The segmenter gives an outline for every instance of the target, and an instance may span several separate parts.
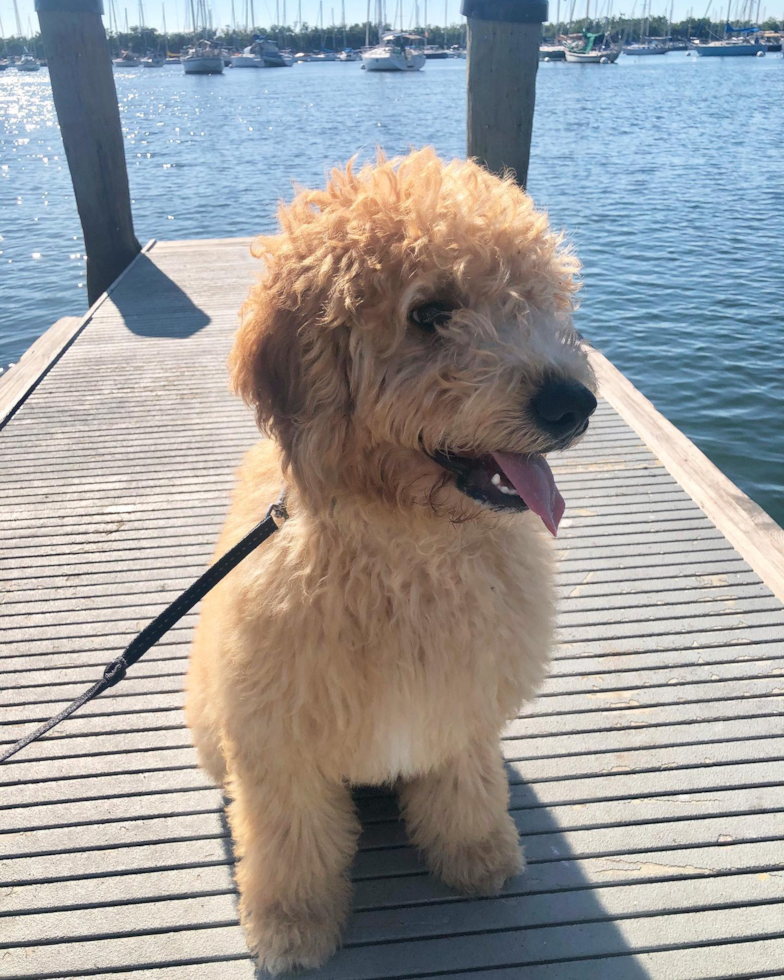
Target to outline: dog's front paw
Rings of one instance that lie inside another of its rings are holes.
[[[322,902],[311,902],[285,907],[280,904],[269,904],[250,913],[241,907],[241,919],[251,951],[256,958],[259,966],[274,975],[300,969],[312,969],[323,965],[336,950],[348,910],[348,896],[338,895],[333,904]]]
[[[428,855],[429,863],[446,884],[462,893],[470,895],[493,895],[498,893],[508,879],[522,872],[525,866],[523,850],[520,844],[517,828],[509,816],[488,836],[480,840],[450,841],[441,840],[434,854],[432,850]]]

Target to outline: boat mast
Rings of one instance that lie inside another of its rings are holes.
[[[370,23],[370,0],[367,0],[366,27],[365,42],[365,46],[369,47],[370,43],[369,39]]]
[[[22,37],[23,33],[20,19],[18,7],[17,0],[13,0],[17,37]]]
[[[164,42],[165,46],[164,51],[165,57],[169,58],[168,57],[168,36],[166,19],[165,8],[165,4],[162,3],[162,14],[164,34]],[[232,12],[233,10],[233,0],[232,1]]]

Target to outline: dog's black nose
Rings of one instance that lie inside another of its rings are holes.
[[[576,381],[551,381],[546,383],[532,400],[533,414],[539,426],[553,436],[562,436],[573,432],[592,415],[597,406],[596,398],[586,386]]]

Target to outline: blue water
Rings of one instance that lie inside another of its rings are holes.
[[[784,79],[783,58],[702,59],[672,53],[661,58],[622,57],[617,66],[541,65],[529,189],[574,241],[585,268],[579,328],[735,482],[780,522],[784,521],[784,245],[784,171],[780,149]],[[380,145],[393,154],[430,142],[445,156],[464,153],[464,61],[432,62],[417,75],[366,74],[355,64],[307,64],[287,70],[184,77],[179,67],[118,72],[116,80],[122,115],[138,239],[251,235],[272,227],[277,198],[290,195],[291,181],[321,184],[327,167]],[[80,230],[45,71],[26,76],[8,70],[0,76],[0,368],[10,363],[59,316],[83,310],[86,302]]]

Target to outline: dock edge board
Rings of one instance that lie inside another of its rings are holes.
[[[784,530],[757,504],[741,490],[682,432],[655,408],[654,404],[644,395],[598,350],[590,348],[589,357],[599,382],[600,393],[636,432],[674,478],[777,597],[784,602]]]
[[[0,431],[5,426],[42,380],[91,321],[98,310],[137,262],[140,255],[148,254],[156,243],[156,239],[151,239],[111,285],[82,316],[62,316],[40,336],[24,353],[16,363],[0,376]]]

